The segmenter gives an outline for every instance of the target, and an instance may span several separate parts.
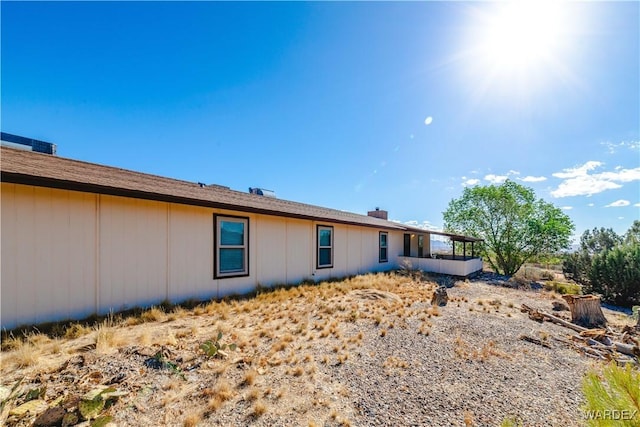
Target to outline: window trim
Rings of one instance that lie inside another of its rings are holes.
[[[248,217],[244,217],[231,215],[220,215],[214,214],[214,252],[213,256],[214,260],[214,279],[220,279],[236,277],[245,277],[250,275],[249,268],[249,230],[250,226]],[[220,273],[220,267],[219,250],[222,249],[219,243],[219,239],[221,235],[220,230],[220,223],[225,220],[230,220],[230,222],[243,222],[245,227],[244,234],[244,244],[240,246],[234,246],[234,248],[241,247],[244,251],[244,265],[245,267],[243,271],[236,271],[225,273]]]
[[[389,234],[388,232],[380,231],[379,234],[379,263],[385,263],[389,261]],[[382,235],[386,235],[386,241],[385,246],[382,246]],[[386,256],[384,259],[382,256],[382,249],[386,249]]]
[[[316,225],[316,268],[319,269],[333,268],[334,252],[334,239],[335,235],[333,226],[321,225]],[[331,244],[328,246],[320,246],[320,230],[330,230],[331,234]],[[328,247],[330,250],[330,264],[320,264],[320,249],[327,249]]]

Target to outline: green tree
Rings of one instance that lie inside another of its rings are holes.
[[[511,276],[526,262],[536,256],[546,253],[554,253],[569,246],[569,236],[575,227],[569,217],[558,208],[540,199],[536,200],[533,190],[509,180],[500,185],[466,187],[461,198],[452,200],[444,214],[445,231],[467,234],[484,239],[481,249],[484,257],[497,272]]]
[[[640,220],[635,220],[630,228],[625,235],[624,240],[626,244],[640,244]]]
[[[623,237],[616,234],[612,229],[596,228],[584,232],[581,238],[579,250],[571,254],[567,254],[563,263],[563,271],[566,277],[582,284],[586,293],[600,293],[605,301],[624,306],[631,306],[635,304],[640,304],[640,221],[636,220]]]
[[[605,229],[604,227],[598,228],[597,227],[592,230],[586,230],[582,235],[580,239],[580,250],[566,255],[563,264],[563,272],[566,277],[579,283],[586,286],[590,285],[591,281],[589,275],[594,255],[595,256],[612,249],[622,242],[622,237],[617,234],[612,228]]]
[[[603,252],[611,249],[621,243],[623,239],[611,228],[606,229],[602,227],[599,229],[595,227],[592,231],[586,230],[581,237],[580,246],[581,250],[593,255],[599,254]]]
[[[622,244],[601,253],[593,257],[591,267],[588,274],[590,279],[589,290],[601,294],[604,300],[623,306],[632,306],[640,303],[640,244]]]

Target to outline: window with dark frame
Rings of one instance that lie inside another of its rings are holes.
[[[249,218],[228,216],[215,216],[215,278],[222,278],[244,276],[249,275],[248,262],[248,242],[249,222]]]
[[[317,225],[317,268],[329,268],[333,267],[333,226],[325,226]]]
[[[380,232],[379,235],[379,262],[388,262],[388,233],[386,232]]]

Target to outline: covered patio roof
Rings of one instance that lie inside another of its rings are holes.
[[[443,236],[448,237],[453,241],[460,242],[469,242],[473,243],[474,242],[483,241],[483,239],[470,236],[461,235],[457,234],[440,231],[428,230],[415,227],[407,227],[407,231],[411,231],[417,233],[431,234]]]

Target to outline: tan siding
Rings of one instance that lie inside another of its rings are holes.
[[[343,277],[351,273],[348,268],[348,231],[347,226],[341,225],[336,225],[334,228],[334,252],[333,267],[330,271],[331,277]]]
[[[94,196],[59,190],[54,190],[18,185],[2,184],[2,324],[18,324],[22,322],[37,322],[59,320],[89,315],[95,311],[95,300],[93,276],[94,272]]]
[[[253,226],[255,237],[255,244],[251,249],[251,253],[255,260],[255,268],[257,283],[264,286],[269,286],[286,283],[287,259],[286,261],[287,227],[286,219],[274,217],[262,216],[258,216]]]
[[[363,271],[374,271],[379,268],[378,255],[378,230],[373,229],[362,232],[361,249],[363,262],[361,267]]]
[[[216,297],[218,292],[217,285],[213,279],[213,215],[210,209],[173,204],[170,206],[169,239],[170,244],[169,255],[169,300],[174,301],[181,301],[189,299],[205,299]]]
[[[1,221],[0,225],[1,241],[1,247],[0,258],[1,262],[0,279],[0,310],[3,326],[9,320],[13,321],[18,318],[19,297],[18,290],[22,287],[18,275],[20,258],[19,249],[19,226],[17,214],[16,185],[3,183],[1,185],[0,197]]]
[[[389,233],[389,263],[378,263],[378,229],[351,225],[334,225],[334,268],[316,270],[316,222],[296,219],[250,214],[118,197],[2,183],[2,292],[2,326],[13,327],[22,322],[35,322],[84,317],[97,311],[102,314],[132,307],[156,304],[167,298],[175,302],[191,298],[204,299],[252,291],[258,283],[265,285],[280,283],[295,284],[307,279],[318,280],[392,268],[402,250],[402,233]],[[213,280],[213,214],[231,215],[249,218],[249,276]]]
[[[359,274],[362,270],[362,231],[360,227],[349,226],[347,233],[347,248],[348,246],[347,259],[348,271],[352,274]]]
[[[315,229],[311,222],[299,220],[288,219],[286,225],[286,233],[287,237],[286,248],[286,279],[289,284],[299,283],[303,280],[312,278],[312,272],[315,268],[314,237]]]
[[[166,299],[167,217],[164,203],[109,196],[100,196],[100,305],[99,310],[102,314],[110,309],[120,310],[140,305],[156,303]]]

